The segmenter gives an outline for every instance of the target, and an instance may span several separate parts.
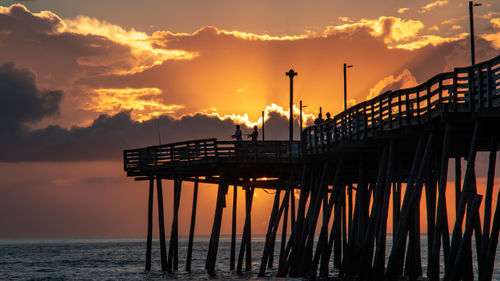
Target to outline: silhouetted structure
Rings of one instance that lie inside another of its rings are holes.
[[[158,186],[162,269],[170,271],[177,268],[177,230],[179,201],[182,180],[218,184],[217,202],[206,265],[207,272],[214,274],[223,208],[229,185],[234,186],[232,241],[230,265],[234,270],[236,259],[235,246],[237,185],[245,190],[246,206],[245,224],[236,269],[241,272],[246,251],[246,270],[251,270],[251,207],[255,188],[271,188],[277,190],[270,218],[259,274],[264,277],[267,268],[273,265],[273,252],[279,224],[283,224],[278,270],[278,276],[299,276],[312,278],[330,275],[330,259],[342,276],[351,276],[363,280],[396,280],[404,275],[415,281],[422,273],[420,231],[420,202],[425,188],[427,231],[427,275],[431,281],[440,279],[440,253],[444,258],[443,280],[473,280],[473,257],[478,264],[479,280],[491,280],[500,227],[500,202],[492,215],[493,183],[500,133],[496,128],[500,121],[500,56],[489,61],[437,75],[417,87],[385,93],[371,100],[358,104],[335,116],[331,121],[305,128],[301,142],[275,141],[256,142],[257,149],[251,142],[220,142],[215,139],[197,140],[124,151],[124,163],[128,176],[150,181],[150,187],[146,268],[150,268],[152,198],[155,179]],[[161,200],[161,179],[171,179],[175,182],[174,217],[167,260]],[[476,193],[475,158],[478,151],[490,152],[485,196]],[[449,159],[455,163],[455,198],[456,220],[449,223],[446,197]],[[387,223],[391,202],[393,214],[393,244],[387,265],[385,260]],[[294,189],[301,191],[296,212]],[[479,218],[479,205],[484,202],[483,223]],[[464,177],[460,163],[463,157],[467,163]],[[286,235],[288,215],[291,221],[291,234]],[[475,235],[476,255],[472,254],[472,235]],[[193,214],[196,210],[196,200],[193,200]],[[453,225],[450,241],[449,224]],[[190,227],[194,229],[194,214]],[[318,225],[321,230],[315,237]],[[190,245],[193,238],[190,232]]]

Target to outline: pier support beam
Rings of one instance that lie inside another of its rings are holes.
[[[151,176],[149,182],[149,187],[148,208],[148,219],[147,238],[146,255],[145,270],[148,271],[151,269],[151,255],[152,241],[153,219],[153,208],[154,186],[154,178],[155,177]]]
[[[217,199],[213,226],[210,240],[205,268],[211,276],[215,276],[215,267],[217,255],[220,233],[221,224],[223,212],[223,209],[225,205],[225,198],[228,189],[228,185],[221,180],[218,187]]]
[[[161,265],[162,271],[166,271],[167,269],[167,254],[165,238],[164,214],[163,203],[162,186],[161,177],[157,176],[157,186],[158,208],[159,230],[159,232],[161,261]]]
[[[171,272],[173,266],[173,270],[178,270],[178,216],[180,201],[182,184],[182,180],[176,179],[174,181],[173,204],[173,216],[171,232],[170,239],[168,256],[167,265],[167,271]]]
[[[233,187],[233,196],[232,217],[231,237],[230,256],[230,270],[234,270],[235,268],[235,259],[236,239],[236,233],[237,213],[237,187],[235,184]]]
[[[188,245],[188,249],[186,261],[186,271],[191,271],[192,247],[193,249],[193,240],[195,228],[196,216],[197,203],[198,189],[198,177],[197,177],[194,183],[193,197],[192,208],[191,221],[190,228]]]

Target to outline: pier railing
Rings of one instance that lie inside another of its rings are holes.
[[[132,172],[140,172],[148,170],[153,170],[173,165],[188,165],[198,163],[208,163],[234,160],[239,162],[260,161],[264,160],[275,161],[287,161],[300,156],[300,143],[297,141],[259,141],[255,142],[249,141],[218,141],[214,138],[211,138],[166,144],[135,149],[124,150],[123,154],[124,162],[124,170]]]
[[[311,126],[305,129],[302,136],[304,154],[317,154],[330,151],[331,145],[340,143],[345,140],[360,140],[377,131],[387,131],[403,127],[422,124],[438,116],[443,112],[478,112],[484,109],[500,107],[500,55],[491,60],[462,68],[455,68],[453,72],[442,73],[415,87],[393,91],[389,91],[374,98],[351,107],[337,115],[331,120],[318,125]]]

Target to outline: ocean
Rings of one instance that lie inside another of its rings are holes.
[[[152,270],[148,272],[144,271],[145,249],[146,244],[144,237],[130,238],[79,238],[57,239],[0,239],[0,280],[174,280],[200,280],[213,279],[208,276],[204,268],[209,239],[208,235],[195,237],[193,249],[192,271],[188,273],[184,271],[187,248],[187,237],[183,236],[179,238],[179,271],[170,274],[161,272],[160,265],[159,240],[153,241],[152,262]],[[256,234],[252,239],[252,272],[240,276],[229,270],[230,245],[230,236],[222,236],[220,241],[216,266],[217,279],[232,280],[276,280],[277,265],[267,271],[268,278],[257,277],[265,236]],[[422,253],[422,268],[425,276],[426,268],[426,234],[421,237]],[[500,280],[500,252],[497,248],[493,280]],[[277,236],[276,248],[274,262],[278,262],[277,250],[281,247]],[[392,240],[389,235],[387,248],[390,249]],[[239,244],[241,237],[237,237],[237,255],[239,248]],[[331,267],[331,275],[335,276],[337,272]],[[279,278],[283,280],[302,280],[290,278]],[[475,278],[477,278],[477,266],[475,266]]]

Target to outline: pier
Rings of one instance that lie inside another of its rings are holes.
[[[161,262],[161,269],[170,272],[178,270],[178,214],[182,183],[186,181],[195,183],[189,241],[185,270],[189,271],[195,226],[198,182],[217,185],[217,198],[205,267],[210,276],[215,274],[222,217],[229,188],[233,188],[232,229],[230,268],[238,272],[256,270],[260,276],[266,276],[267,269],[276,263],[279,277],[303,277],[311,279],[331,276],[330,265],[338,269],[340,276],[365,280],[399,280],[403,275],[414,281],[425,275],[431,280],[491,280],[500,227],[500,199],[493,209],[493,197],[500,198],[500,193],[494,194],[496,157],[500,142],[500,55],[490,60],[437,75],[416,87],[387,92],[351,107],[333,117],[331,121],[305,128],[299,141],[281,141],[233,142],[204,139],[127,150],[123,151],[124,169],[128,176],[149,183],[148,228],[145,264],[146,271],[151,269],[152,212],[155,186],[157,190]],[[275,189],[276,193],[269,219],[265,244],[259,268],[251,269],[251,220],[253,193],[256,188]],[[174,181],[173,222],[167,251],[163,209],[162,180]],[[478,194],[475,164],[477,152],[489,152],[485,194]],[[237,187],[241,187],[245,197],[245,222],[239,248],[236,239],[236,205]],[[427,234],[427,270],[423,273],[420,232]],[[386,253],[389,206],[392,210],[393,235],[392,248]],[[425,201],[427,229],[420,229],[420,202]],[[456,221],[448,221],[448,208],[454,204]],[[453,188],[455,195],[453,202],[446,199],[446,192]],[[450,161],[454,169],[455,179],[448,179]],[[276,235],[281,232],[283,238],[280,246],[276,247]],[[473,261],[478,264],[478,275],[474,276]],[[275,248],[279,253],[279,261],[273,261]],[[296,192],[300,193],[297,206],[294,197]],[[440,268],[443,255],[444,273]],[[480,213],[480,206],[484,206],[484,213]],[[466,160],[465,170],[460,165]],[[291,233],[286,233],[289,222]]]

